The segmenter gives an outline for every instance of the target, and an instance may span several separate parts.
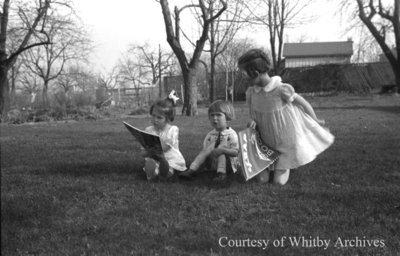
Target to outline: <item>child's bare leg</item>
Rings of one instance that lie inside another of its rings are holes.
[[[190,180],[192,176],[206,161],[211,152],[209,149],[203,149],[203,150],[199,152],[199,153],[195,158],[188,169],[185,171],[180,173],[179,175],[182,177],[189,178]]]
[[[158,164],[158,170],[161,177],[168,177],[169,171],[169,164],[164,155],[163,154],[153,153],[150,156],[150,158],[154,159]]]
[[[227,174],[226,173],[226,163],[227,165],[226,157],[225,155],[221,155],[217,157],[217,173]]]
[[[199,153],[193,161],[190,166],[190,170],[196,171],[197,170],[198,170],[200,166],[204,163],[209,155],[210,155],[211,151],[208,149],[203,149],[203,150],[199,152]]]
[[[227,177],[227,172],[226,168],[227,162],[226,157],[225,155],[221,155],[214,159],[216,162],[217,173],[217,177],[213,179],[215,180],[213,181],[220,182],[225,181]]]
[[[159,173],[159,164],[158,162],[151,158],[145,158],[145,165],[143,169],[145,172],[148,180],[151,180],[155,178]]]
[[[288,182],[289,177],[290,173],[290,169],[285,169],[281,170],[275,170],[274,177],[274,182],[275,184],[284,185]]]
[[[265,169],[265,170],[261,172],[261,173],[257,175],[257,178],[258,182],[263,183],[268,183],[269,181],[270,171],[267,169]]]

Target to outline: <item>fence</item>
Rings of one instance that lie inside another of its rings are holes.
[[[245,92],[247,88],[250,84],[246,80],[241,74],[240,72],[217,72],[215,75],[215,90],[217,99],[231,99],[233,94],[234,100],[245,100]],[[184,85],[182,76],[169,76],[164,78],[164,88],[167,93],[173,89],[178,93],[180,98],[183,98],[183,87]],[[200,101],[209,99],[209,82],[206,78],[202,78],[197,80],[197,94]]]
[[[110,92],[109,92],[112,96],[112,104],[124,108],[131,108],[144,106],[149,105],[157,99],[159,94],[159,87],[141,87],[139,88],[124,88],[114,89]]]
[[[290,68],[285,69],[282,75],[282,80],[293,85],[296,91],[300,93],[327,92],[338,92],[367,93],[376,88],[380,88],[384,85],[395,84],[395,77],[392,69],[389,63],[385,62],[379,62],[375,63],[353,64],[332,64],[306,67]],[[235,101],[241,101],[245,99],[245,93],[247,88],[251,85],[250,81],[243,77],[240,72],[234,72],[230,73],[220,72],[216,74],[215,80],[216,98],[223,99],[229,98],[229,89],[233,87],[233,96]],[[166,93],[173,89],[177,91],[179,97],[183,98],[183,81],[182,76],[170,76],[164,78],[164,89]],[[209,84],[206,78],[199,78],[197,84],[198,96],[198,100],[205,100],[209,99]]]
[[[313,92],[336,91],[341,91],[357,93],[366,93],[371,91],[372,89],[379,88],[383,85],[395,83],[395,77],[390,65],[387,63],[380,63],[350,64],[333,65],[325,65],[309,67],[291,68],[284,70],[283,79],[284,81],[293,85],[297,92]]]

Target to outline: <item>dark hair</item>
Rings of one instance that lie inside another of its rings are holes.
[[[226,116],[226,120],[229,121],[235,119],[235,113],[233,105],[230,102],[221,100],[216,100],[209,106],[208,111],[208,115],[209,115],[214,112],[222,112]]]
[[[174,120],[176,113],[174,101],[172,99],[166,98],[167,99],[162,99],[157,101],[151,106],[150,111],[150,116],[153,112],[154,108],[156,108],[166,117],[167,121],[171,122],[174,121]]]
[[[252,78],[256,78],[259,73],[264,73],[268,72],[271,68],[271,62],[269,57],[263,50],[259,49],[251,49],[245,53],[239,58],[238,63],[239,68],[245,70],[248,76]]]

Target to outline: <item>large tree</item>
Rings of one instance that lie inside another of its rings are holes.
[[[2,8],[0,11],[0,105],[1,119],[6,119],[10,104],[10,88],[8,82],[8,72],[16,62],[19,55],[25,51],[31,48],[50,43],[48,40],[39,42],[31,39],[33,36],[37,35],[37,37],[46,38],[46,32],[43,28],[47,15],[49,9],[52,3],[52,0],[39,0],[35,1],[36,6],[32,7],[30,3],[18,6],[17,16],[19,20],[18,24],[12,24],[17,25],[13,30],[21,28],[25,32],[21,33],[21,37],[18,44],[15,49],[7,50],[7,36],[8,38],[10,19],[9,21],[10,11],[10,0],[4,0]]]
[[[380,0],[356,0],[358,8],[358,16],[368,29],[376,40],[390,64],[394,73],[398,91],[400,93],[400,0],[393,0],[392,4],[387,4],[389,1],[385,1],[386,5]],[[395,53],[390,47],[390,40],[394,40],[395,47]],[[393,33],[392,36],[389,34]]]
[[[158,0],[161,6],[165,24],[167,40],[174,53],[177,58],[181,68],[184,82],[184,104],[182,112],[188,116],[197,115],[197,83],[196,74],[199,66],[201,54],[202,54],[206,41],[207,41],[211,23],[221,15],[226,10],[227,6],[226,2],[223,0],[219,0],[223,6],[215,14],[212,5],[207,5],[204,0],[198,0],[198,4],[187,5],[181,8],[175,7],[174,12],[174,24],[172,21],[172,17],[169,6],[168,0]],[[192,57],[188,60],[187,56],[182,46],[180,35],[181,30],[180,21],[180,13],[187,8],[200,8],[202,23],[200,36],[196,42]]]
[[[81,27],[77,23],[73,12],[59,13],[59,10],[53,9],[49,14],[45,27],[47,31],[48,39],[53,43],[30,49],[25,52],[27,68],[43,80],[42,95],[42,103],[44,107],[48,107],[49,104],[47,92],[51,82],[55,80],[64,70],[67,65],[72,64],[73,61],[83,61],[85,62],[91,50],[91,40],[87,37],[88,33]],[[40,37],[36,40],[40,41]]]

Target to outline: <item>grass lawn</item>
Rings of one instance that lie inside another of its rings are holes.
[[[332,97],[309,98],[319,117],[326,120],[327,125],[335,136],[335,144],[313,162],[292,172],[289,182],[285,187],[258,183],[252,180],[246,183],[238,176],[234,176],[224,185],[213,184],[211,174],[205,173],[195,181],[147,182],[141,170],[143,162],[137,155],[139,146],[122,124],[123,120],[144,129],[149,123],[149,119],[132,117],[121,120],[112,120],[59,123],[41,123],[30,125],[1,125],[1,255],[400,255],[400,96],[359,96],[339,95]],[[178,116],[174,123],[180,127],[180,148],[189,164],[200,148],[204,135],[211,129],[203,109],[198,117]],[[231,123],[234,129],[242,130],[248,120],[246,108],[240,102],[236,107],[238,119]],[[304,237],[304,243],[295,244]]]

